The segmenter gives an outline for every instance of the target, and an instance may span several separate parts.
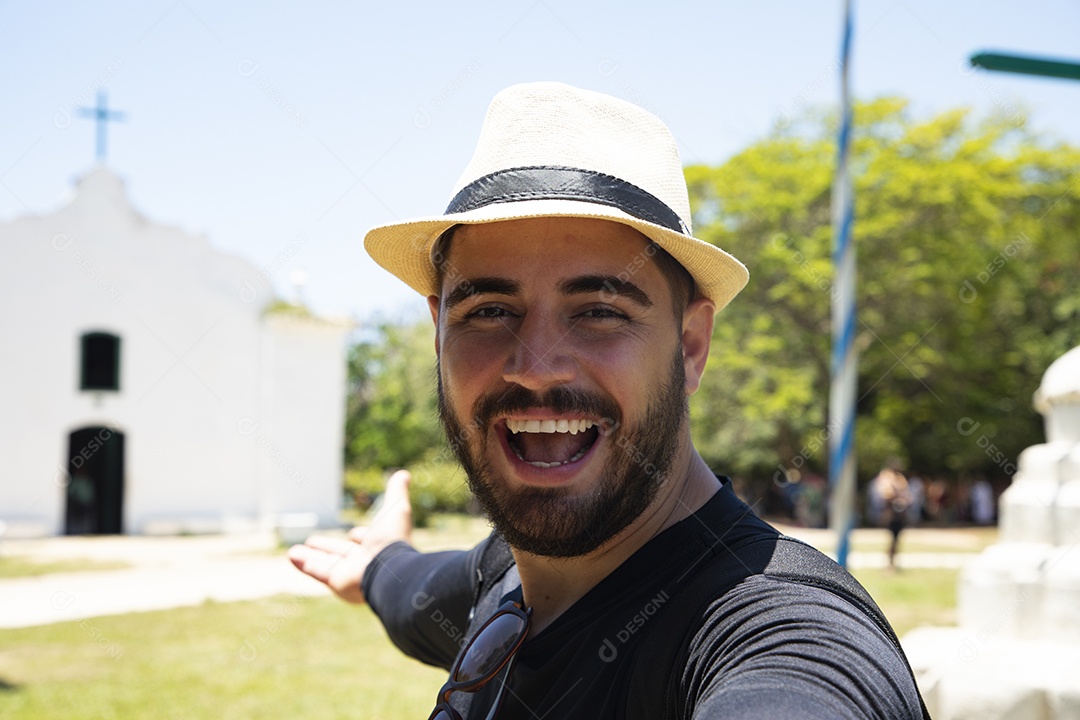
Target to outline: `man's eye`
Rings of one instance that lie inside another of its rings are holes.
[[[487,306],[478,308],[470,312],[467,317],[471,319],[497,319],[509,317],[509,313],[505,308],[494,306]]]
[[[587,319],[606,319],[610,318],[619,319],[623,319],[627,318],[624,314],[613,308],[607,307],[599,307],[597,308],[591,308],[583,312],[581,316]]]

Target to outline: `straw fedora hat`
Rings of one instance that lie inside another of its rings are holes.
[[[613,97],[551,81],[514,85],[497,94],[490,105],[474,155],[454,189],[454,195],[444,214],[378,226],[366,233],[364,247],[375,261],[425,296],[440,294],[431,250],[442,233],[458,224],[477,224],[524,218],[559,216],[606,219],[634,227],[669,253],[693,275],[700,294],[712,299],[718,312],[746,285],[749,276],[745,266],[727,252],[692,236],[689,201],[683,170],[673,137],[660,119],[640,107]]]

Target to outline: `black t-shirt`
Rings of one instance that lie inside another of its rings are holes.
[[[924,711],[909,667],[878,610],[850,576],[817,551],[786,538],[755,516],[726,483],[699,511],[654,538],[536,636],[522,645],[498,718],[736,718],[921,718]],[[401,542],[383,550],[364,576],[365,596],[399,648],[419,660],[448,669],[467,639],[504,599],[520,592],[520,581],[513,565],[499,576],[480,579],[483,554],[502,539],[493,535],[471,551],[422,554]],[[497,680],[476,693],[453,693],[451,702],[467,720],[485,719],[501,683]],[[430,688],[433,706],[438,688]]]

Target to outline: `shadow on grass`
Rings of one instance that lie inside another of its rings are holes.
[[[16,684],[10,683],[0,676],[0,693],[17,691],[21,688]]]

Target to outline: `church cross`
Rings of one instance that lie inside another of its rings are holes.
[[[106,122],[111,121],[119,121],[124,119],[123,113],[111,111],[107,108],[106,92],[100,89],[97,96],[97,108],[78,108],[80,116],[94,118],[97,126],[96,155],[98,160],[103,162],[106,155]]]

